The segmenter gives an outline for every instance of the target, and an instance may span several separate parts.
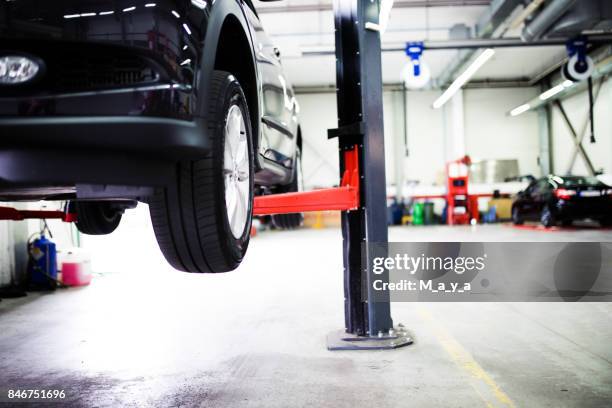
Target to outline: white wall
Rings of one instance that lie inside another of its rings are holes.
[[[519,174],[532,174],[538,176],[540,171],[538,164],[539,142],[538,136],[539,132],[537,113],[531,111],[515,117],[508,116],[507,112],[537,95],[537,88],[512,88],[510,89],[489,89],[469,90],[465,91],[465,109],[466,143],[467,151],[473,160],[484,159],[519,159]]]
[[[583,141],[583,145],[595,169],[603,171],[608,174],[612,173],[612,82],[609,78],[604,84],[595,105],[595,135],[597,141],[594,145],[590,143],[588,129]],[[573,139],[558,109],[554,107],[552,117],[553,159],[555,173],[565,174],[568,169],[569,163],[574,147]],[[586,91],[561,101],[564,108],[577,132],[582,129],[588,114],[588,96]],[[575,175],[587,175],[587,169],[581,156],[578,157],[570,172]]]
[[[507,112],[514,107],[535,96],[538,92],[533,88],[506,88],[502,89],[477,89],[464,91],[464,117],[466,152],[474,159],[519,159],[519,172],[539,175],[539,168],[537,163],[538,149],[538,115],[530,112],[516,117],[507,117]],[[429,91],[408,92],[407,99],[408,143],[409,155],[402,166],[405,180],[418,180],[422,184],[431,185],[442,180],[446,161],[444,137],[445,131],[444,110],[430,108],[439,92]],[[336,98],[334,93],[298,94],[301,107],[301,122],[305,142],[303,167],[306,187],[335,185],[338,181],[338,164],[337,141],[327,141],[327,128],[337,127]],[[392,184],[396,181],[395,172],[394,151],[404,150],[403,119],[394,117],[394,104],[402,100],[388,90],[384,96],[385,136],[387,163],[387,183]]]
[[[15,263],[14,252],[14,245],[13,232],[10,224],[6,221],[0,221],[0,287],[6,286],[11,283]]]
[[[22,283],[26,277],[27,255],[27,226],[26,222],[5,221],[0,221],[0,287]],[[25,207],[21,204],[5,203],[6,206],[15,206],[19,208]]]

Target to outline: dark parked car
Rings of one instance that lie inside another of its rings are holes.
[[[539,221],[546,227],[551,227],[559,223],[566,226],[571,225],[573,220],[590,219],[600,222],[602,226],[610,226],[612,222],[612,187],[606,185],[595,177],[570,176],[566,177],[556,176],[549,176],[534,181],[523,191],[519,193],[512,207],[512,217],[514,224],[521,225],[525,221]]]
[[[79,230],[87,234],[108,234],[117,227],[124,211],[140,201],[148,203],[157,240],[167,260],[177,269],[192,272],[223,272],[236,268],[243,258],[249,242],[254,194],[295,191],[300,160],[301,137],[297,115],[300,110],[280,62],[280,53],[266,36],[251,0],[21,0],[0,2],[0,200],[67,200],[69,211],[77,212]],[[276,224],[290,228],[300,223],[300,215],[278,216]]]

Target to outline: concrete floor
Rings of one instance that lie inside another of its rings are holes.
[[[0,389],[14,388],[65,389],[70,405],[103,407],[132,406],[279,407],[500,407],[612,407],[612,303],[527,303],[393,304],[394,321],[404,323],[416,338],[413,345],[392,351],[330,352],[325,349],[325,334],[342,326],[341,236],[337,230],[268,232],[253,239],[246,262],[234,273],[210,276],[174,273],[162,262],[145,221],[127,223],[111,240],[89,240],[88,245],[98,248],[96,268],[115,272],[97,276],[90,287],[64,290],[0,302]],[[441,227],[391,229],[390,240],[584,240],[611,241],[610,231],[573,231],[552,233],[520,230],[502,226],[453,228]]]

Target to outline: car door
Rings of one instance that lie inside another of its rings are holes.
[[[297,116],[298,106],[291,86],[283,71],[280,51],[272,42],[264,30],[262,25],[250,0],[243,0],[246,6],[245,11],[250,22],[253,38],[255,44],[256,60],[261,79],[262,110],[261,121],[262,132],[259,153],[265,158],[289,168],[293,168],[293,160],[295,156],[297,128],[298,127]]]
[[[552,187],[550,183],[547,179],[540,179],[537,183],[532,194],[532,199],[533,205],[530,214],[531,218],[538,219],[544,207],[550,199],[552,194]]]
[[[537,181],[534,181],[528,185],[528,186],[522,193],[517,201],[516,205],[518,208],[520,215],[525,219],[531,219],[533,215],[534,211],[534,207],[533,194],[537,186]]]

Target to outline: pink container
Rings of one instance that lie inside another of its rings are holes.
[[[92,279],[91,273],[88,267],[89,263],[87,262],[64,262],[62,265],[62,280],[63,284],[70,286],[82,286],[89,285]]]

